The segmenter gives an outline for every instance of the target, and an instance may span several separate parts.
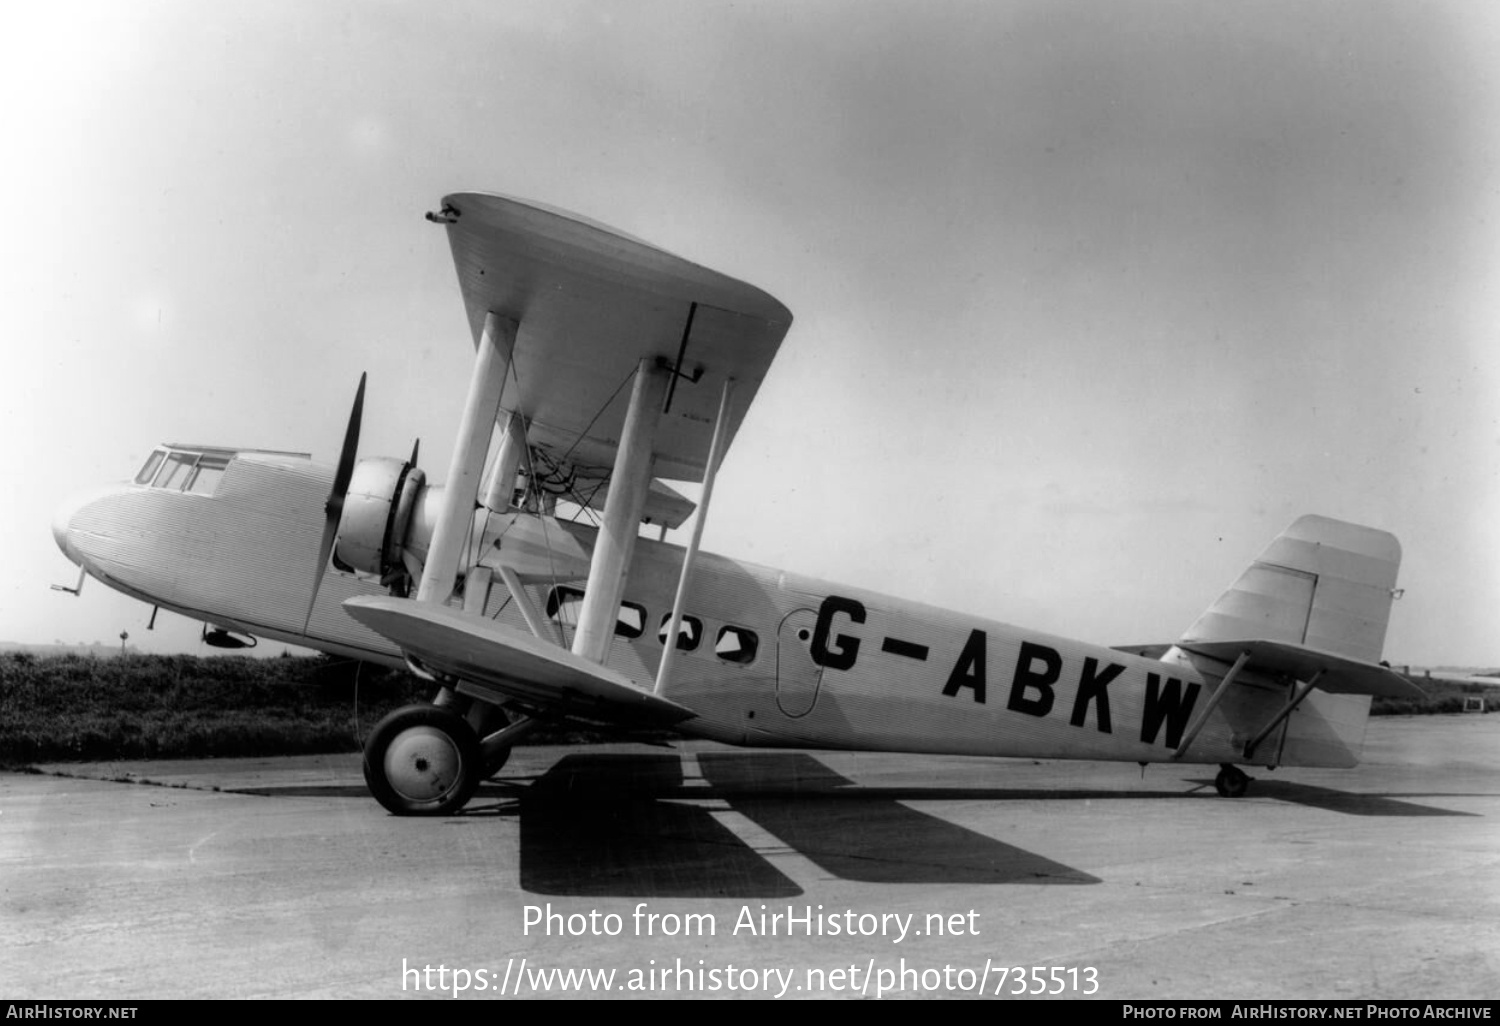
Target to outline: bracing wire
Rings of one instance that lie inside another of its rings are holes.
[[[598,409],[591,420],[580,433],[573,443],[562,455],[563,460],[567,459],[584,439],[597,421],[602,415],[613,403],[625,386],[635,375],[636,371],[633,367],[625,376],[609,397]]]

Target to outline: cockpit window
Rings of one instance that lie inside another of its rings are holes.
[[[206,496],[213,494],[230,461],[230,453],[213,451],[203,452],[158,449],[153,452],[135,478],[136,484]]]
[[[145,464],[135,477],[135,484],[149,485],[161,464],[165,455],[165,450],[157,449],[150,454]]]
[[[153,487],[177,490],[181,490],[198,458],[197,454],[173,452],[167,457],[164,467],[159,471]]]
[[[206,454],[201,456],[187,482],[186,490],[194,494],[205,495],[212,495],[228,464],[228,458]]]

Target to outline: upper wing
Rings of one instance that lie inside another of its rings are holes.
[[[519,325],[510,376],[501,398],[502,411],[517,411],[528,420],[528,441],[549,456],[559,480],[606,478],[622,431],[631,375],[641,360],[661,358],[687,376],[702,372],[696,383],[679,377],[655,438],[656,476],[697,482],[704,476],[722,382],[736,380],[726,427],[731,440],[793,319],[785,307],[763,291],[677,257],[643,241],[576,215],[496,195],[460,192],[444,198],[443,214],[433,219],[445,222],[469,321],[477,344],[488,311],[515,320]]]

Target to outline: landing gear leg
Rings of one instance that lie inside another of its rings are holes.
[[[1222,764],[1220,770],[1215,779],[1216,790],[1221,797],[1236,798],[1243,796],[1246,792],[1251,779],[1237,767],[1231,764]]]
[[[483,771],[485,779],[493,779],[497,777],[507,762],[511,754],[511,747],[500,748],[495,754],[486,756]]]
[[[483,739],[507,727],[511,723],[511,718],[504,709],[497,705],[486,702],[475,702],[467,717],[478,738]],[[511,751],[510,746],[495,748],[487,748],[481,744],[482,762],[482,775],[484,779],[493,779],[507,763]]]
[[[415,705],[396,710],[380,722],[372,732],[365,747],[363,763],[364,776],[371,793],[382,806],[395,815],[445,815],[458,811],[471,797],[480,780],[485,765],[478,738],[466,719],[447,708],[431,705]]]

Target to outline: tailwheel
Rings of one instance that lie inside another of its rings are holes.
[[[1236,798],[1243,796],[1247,791],[1251,778],[1237,767],[1231,764],[1222,764],[1220,770],[1215,779],[1216,790],[1221,797]]]
[[[396,710],[381,721],[371,733],[364,749],[363,774],[371,793],[382,806],[395,815],[446,815],[463,807],[479,783],[484,766],[478,738],[464,718],[447,709],[432,705],[413,705]]]

